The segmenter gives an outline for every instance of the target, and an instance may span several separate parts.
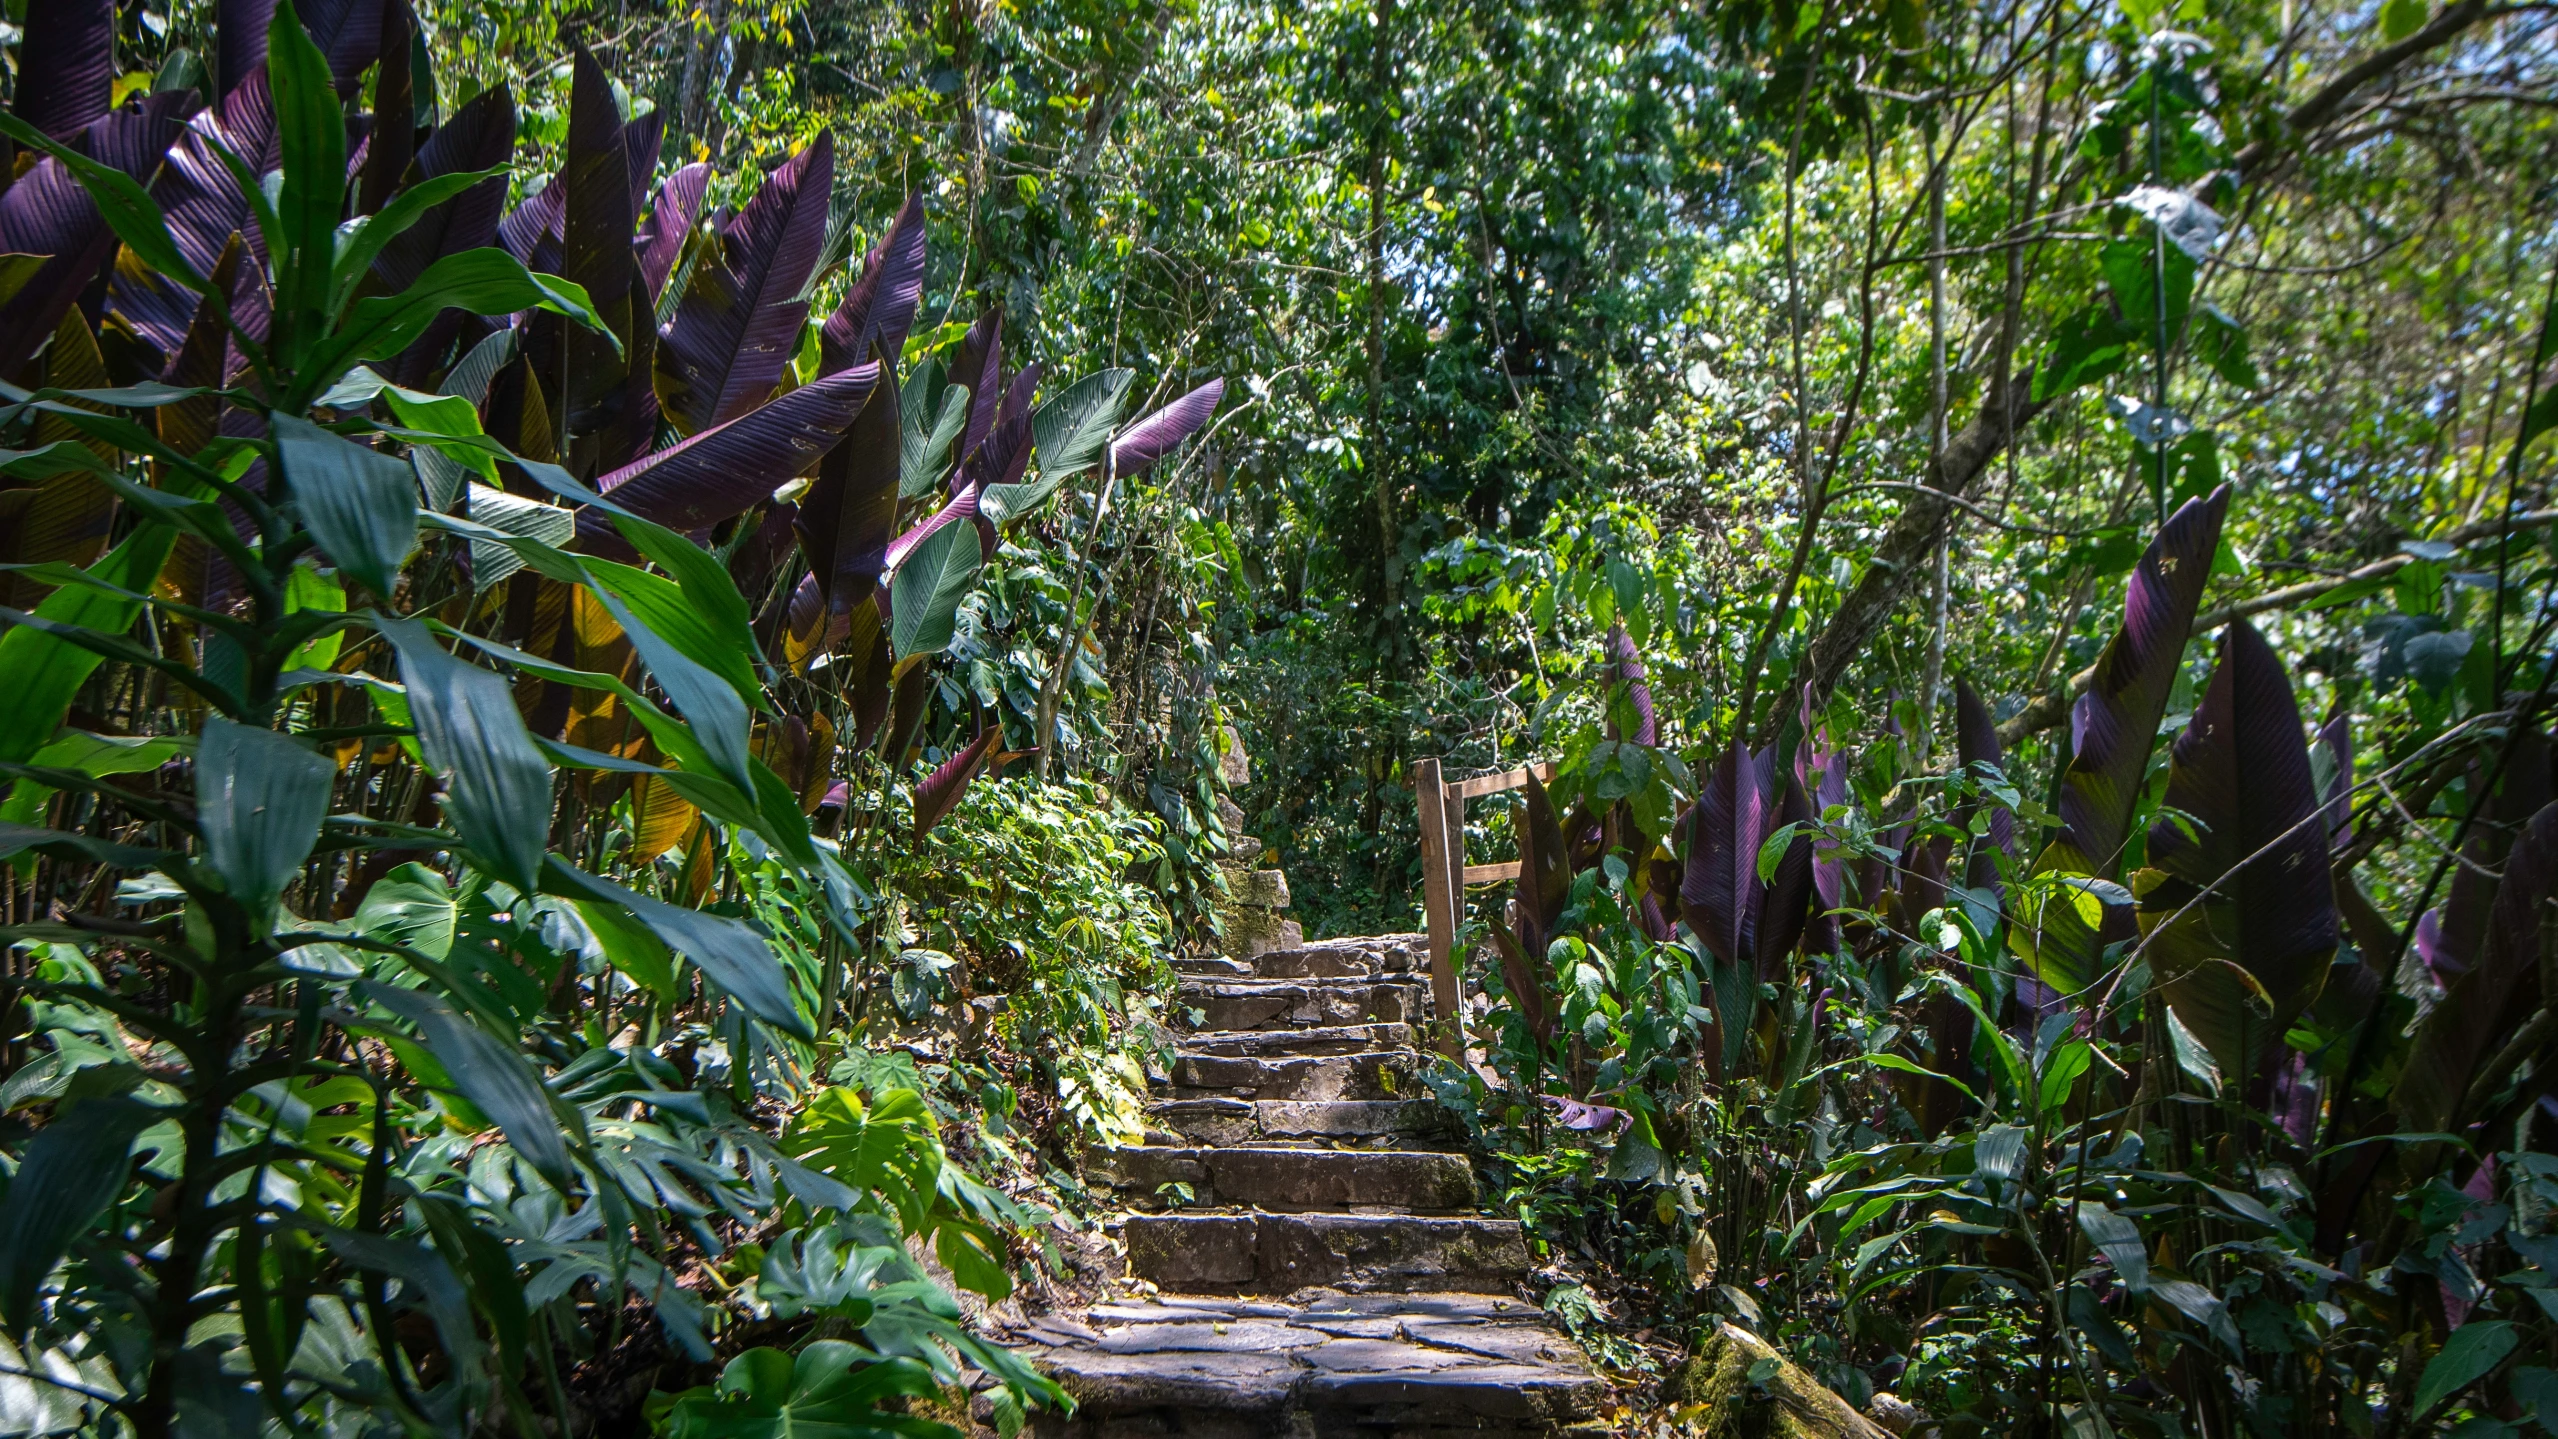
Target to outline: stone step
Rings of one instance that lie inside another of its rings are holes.
[[[1330,940],[1302,946],[1265,951],[1251,960],[1259,976],[1275,979],[1340,978],[1388,974],[1427,974],[1427,936],[1411,934]]]
[[[1403,1024],[1420,1019],[1426,1010],[1426,989],[1410,978],[1345,982],[1256,980],[1250,981],[1190,980],[1179,986],[1178,1005],[1198,1013],[1200,1032],[1302,1029],[1385,1023]]]
[[[1308,1439],[1360,1436],[1547,1436],[1597,1417],[1606,1390],[1577,1349],[1532,1304],[1491,1294],[1328,1295],[1317,1292],[1290,1304],[1186,1297],[1098,1306],[1085,1324],[1034,1319],[1014,1331],[1028,1356],[1076,1398],[1076,1413],[1033,1417],[1040,1439],[1146,1435],[1200,1439],[1290,1435]]]
[[[1354,1291],[1412,1292],[1504,1290],[1534,1267],[1516,1220],[1351,1214],[1170,1214],[1129,1216],[1122,1229],[1132,1271],[1169,1291],[1292,1293],[1315,1285]]]
[[[1236,1099],[1262,1101],[1370,1101],[1409,1097],[1425,1092],[1415,1074],[1421,1059],[1410,1050],[1379,1050],[1328,1055],[1278,1056],[1233,1055],[1186,1052],[1178,1054],[1171,1069],[1169,1093],[1174,1099]]]
[[[1132,1208],[1159,1209],[1186,1202],[1158,1190],[1173,1183],[1190,1187],[1190,1206],[1249,1205],[1276,1211],[1345,1210],[1446,1213],[1473,1209],[1477,1191],[1471,1166],[1463,1155],[1420,1150],[1330,1150],[1280,1147],[1182,1148],[1148,1146],[1112,1148],[1095,1153],[1089,1175],[1115,1188]]]
[[[1376,1023],[1286,1030],[1201,1032],[1184,1037],[1180,1045],[1180,1052],[1237,1057],[1270,1057],[1341,1054],[1374,1051],[1413,1051],[1414,1031],[1405,1023]]]
[[[1412,1139],[1452,1136],[1455,1128],[1437,1103],[1424,1099],[1342,1100],[1327,1101],[1249,1100],[1220,1097],[1162,1100],[1148,1107],[1152,1122],[1195,1146],[1212,1147],[1267,1145],[1273,1141]]]
[[[1216,978],[1250,979],[1257,976],[1257,970],[1250,962],[1219,956],[1185,956],[1173,958],[1167,963],[1177,975]]]

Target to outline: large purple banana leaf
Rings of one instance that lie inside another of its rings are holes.
[[[1523,803],[1513,814],[1521,868],[1514,890],[1511,923],[1492,926],[1507,988],[1531,1034],[1542,1044],[1553,1035],[1553,1015],[1545,981],[1548,948],[1556,936],[1572,883],[1565,837],[1549,794],[1534,774],[1529,775]]]
[[[219,106],[195,114],[165,153],[165,166],[149,187],[178,249],[199,274],[208,273],[234,234],[245,239],[252,272],[265,270],[264,234],[221,153],[225,148],[259,173],[271,172],[280,162],[280,137],[262,64],[229,91]],[[198,296],[143,266],[120,266],[111,283],[111,302],[143,338],[166,354],[181,344],[194,315]],[[243,315],[242,326],[261,338],[265,330],[262,304],[254,325]]]
[[[352,99],[361,87],[363,73],[383,54],[385,0],[300,0],[295,9],[304,27],[327,60],[340,100]]]
[[[1735,741],[1722,753],[1690,813],[1690,835],[1679,897],[1681,917],[1709,952],[1726,965],[1755,966],[1759,950],[1758,927],[1767,889],[1757,872],[1758,851],[1775,826],[1778,806],[1771,749],[1753,755]]]
[[[914,837],[919,844],[955,806],[990,754],[998,747],[1002,738],[1001,724],[995,724],[917,784],[913,793]],[[894,386],[880,386],[882,390],[893,391]]]
[[[411,74],[413,17],[405,0],[384,0],[379,60],[372,102],[372,120],[364,146],[356,214],[377,214],[400,186],[415,156],[416,140],[414,78]]]
[[[705,431],[753,410],[771,395],[795,349],[809,306],[803,292],[821,257],[834,171],[832,137],[822,131],[815,143],[772,173],[750,203],[723,230],[718,251],[699,262],[658,348],[658,395],[666,416],[686,434]]]
[[[816,584],[827,604],[830,640],[849,629],[851,609],[871,595],[884,571],[898,504],[900,456],[899,394],[896,385],[877,384],[844,437],[822,461],[818,478],[804,497],[797,529]]]
[[[2229,499],[2227,485],[2206,498],[2189,500],[2171,516],[2135,567],[2127,591],[2124,622],[2098,659],[2095,682],[2073,707],[2071,761],[2060,792],[2061,832],[2038,860],[2035,869],[2111,877],[2119,864],[2156,734],[2213,560]]]
[[[880,375],[873,363],[813,382],[755,411],[620,468],[596,481],[596,488],[640,516],[683,532],[706,528],[744,512],[814,465],[851,425]],[[611,534],[611,525],[599,515],[580,512],[580,539]]]
[[[1610,697],[1607,732],[1611,738],[1649,747],[1658,743],[1658,732],[1647,670],[1631,634],[1619,623],[1612,626],[1606,642],[1607,658],[1603,663],[1601,679],[1604,693]],[[1624,703],[1635,722],[1632,734],[1623,733],[1617,719],[1614,699],[1621,686]]]
[[[524,200],[504,216],[496,231],[497,243],[522,263],[533,265],[545,242],[559,235],[565,210],[565,190],[555,176],[550,183]]]
[[[2003,771],[2003,749],[1991,711],[1967,681],[1959,678],[1956,684],[1956,731],[1958,760],[1968,771],[1984,765],[1994,771]],[[2014,852],[2014,814],[2007,807],[1992,805],[1985,833],[1971,841],[1963,881],[1970,888],[1995,890],[2001,886],[1997,856]],[[1968,804],[1957,811],[1956,826],[1968,830],[1976,809]]]
[[[966,484],[966,462],[989,435],[999,401],[1004,316],[1000,305],[987,310],[971,325],[954,353],[949,374],[950,383],[966,387],[971,398],[968,418],[955,454],[960,463],[952,482],[955,489]]]
[[[385,294],[403,292],[435,259],[492,244],[504,202],[506,181],[498,176],[427,210],[410,228],[387,243],[375,261],[374,272]],[[454,111],[419,148],[414,164],[421,178],[480,171],[504,164],[513,151],[518,117],[510,88],[500,85],[478,93]]]
[[[661,293],[679,262],[684,245],[698,219],[711,176],[711,166],[698,162],[684,166],[668,176],[660,187],[637,236],[638,266],[647,284],[652,305]]]
[[[593,473],[597,465],[592,438],[619,418],[626,394],[627,355],[634,325],[653,326],[653,314],[632,315],[630,299],[636,274],[632,235],[636,219],[629,178],[632,163],[610,77],[582,44],[574,50],[570,116],[562,165],[553,187],[563,191],[561,276],[583,287],[612,333],[605,336],[547,315],[536,318],[531,329],[541,342],[527,346],[540,373],[561,375],[567,430],[585,443],[572,445],[571,473]]]
[[[2125,619],[2097,661],[2094,683],[2073,707],[2069,766],[2059,788],[2060,832],[2034,861],[2033,873],[2112,878],[2119,868],[2159,727],[2217,548],[2230,494],[2225,484],[2207,498],[2190,500],[2173,513],[2133,570],[2126,594]],[[2021,956],[2045,983],[2064,993],[2077,993],[2095,977],[2101,957],[2091,895],[2065,884],[2050,893],[2009,933]]]
[[[38,0],[27,8],[12,112],[53,139],[67,140],[109,112],[114,80],[115,5],[112,0]]]
[[[1212,379],[1128,427],[1111,445],[1113,472],[1125,478],[1141,474],[1205,425],[1222,399],[1224,381],[1221,377]]]
[[[821,331],[821,373],[833,373],[871,357],[874,351],[893,364],[897,360],[921,298],[926,266],[926,223],[920,196],[910,196],[888,231],[867,255],[862,273]]]
[[[1835,747],[1827,722],[1813,708],[1811,686],[1805,685],[1799,712],[1802,734],[1795,752],[1794,771],[1815,820],[1827,814],[1832,806],[1845,805],[1849,799],[1846,759]],[[1818,955],[1836,951],[1840,937],[1839,919],[1833,912],[1847,904],[1848,861],[1816,840],[1812,871],[1814,913],[1807,922],[1806,947]]]
[[[2444,902],[2421,916],[2414,939],[2416,954],[2436,984],[2447,985],[2475,962],[2487,931],[2489,914],[2497,888],[2495,876],[2521,824],[2553,800],[2550,743],[2538,729],[2527,727],[2516,736],[2500,782],[2489,795],[2485,765],[2472,765],[2466,786],[2481,808],[2463,843],[2461,862],[2454,866]]]
[[[1782,853],[1767,882],[1756,927],[1756,972],[1762,981],[1781,981],[1787,973],[1792,955],[1804,937],[1813,899],[1814,841],[1799,829]],[[1793,774],[1783,775],[1775,826],[1808,825],[1813,817],[1806,792]],[[1774,749],[1763,750],[1765,769],[1772,778],[1775,774]]]
[[[263,69],[267,56],[267,38],[275,0],[218,0],[215,28],[215,55],[214,92],[217,97],[225,97],[252,74]]]
[[[2209,1048],[2227,1074],[2253,1074],[2277,1048],[2289,1023],[2317,996],[2337,946],[2339,929],[2330,873],[2327,830],[2293,689],[2278,657],[2253,627],[2240,620],[2224,631],[2214,672],[2186,730],[2174,742],[2162,813],[2150,831],[2141,902],[2152,971],[2177,1018]]]
[[[0,196],[0,252],[50,256],[36,274],[0,306],[0,374],[24,363],[49,336],[116,247],[113,233],[79,181],[55,159],[41,159]],[[82,133],[79,144],[90,156],[147,183],[180,127],[186,94],[155,95],[96,120]]]
[[[2466,1099],[2488,1058],[2504,1047],[2512,1032],[2546,1003],[2540,984],[2545,909],[2558,876],[2558,803],[2537,812],[2507,856],[2478,962],[2454,980],[2445,999],[2434,1007],[2419,1026],[2391,1100],[2406,1128],[2439,1133],[2477,1118],[2466,1112]],[[2537,1058],[2545,1064],[2546,1042]]]

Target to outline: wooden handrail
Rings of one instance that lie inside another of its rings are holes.
[[[1452,782],[1443,780],[1441,760],[1429,757],[1415,762],[1414,774],[1424,866],[1424,896],[1435,1016],[1434,1048],[1462,1065],[1466,1047],[1461,989],[1454,966],[1454,947],[1462,916],[1464,886],[1516,880],[1522,868],[1519,860],[1477,865],[1464,864],[1464,801],[1524,787],[1533,773],[1541,784],[1552,780],[1555,768],[1551,761]]]

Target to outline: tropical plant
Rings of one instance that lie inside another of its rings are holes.
[[[824,260],[830,148],[821,135],[723,222],[697,228],[708,171],[655,176],[660,130],[579,50],[560,173],[501,215],[516,119],[503,87],[473,96],[439,124],[404,9],[277,2],[259,43],[224,30],[213,106],[174,86],[112,108],[113,7],[37,6],[4,132],[34,159],[0,200],[0,244],[34,256],[0,310],[0,361],[38,381],[4,388],[2,473],[28,487],[0,630],[12,1021],[0,1299],[16,1367],[41,1389],[37,1427],[226,1432],[377,1422],[449,1432],[627,1422],[629,1396],[590,1388],[634,1342],[708,1365],[728,1327],[761,1313],[834,1316],[862,1341],[733,1362],[717,1392],[673,1401],[674,1430],[725,1434],[747,1412],[925,1433],[879,1408],[981,1366],[1001,1380],[1003,1418],[1063,1395],[967,1332],[933,1284],[881,1259],[808,1301],[823,1235],[877,1249],[930,1236],[962,1285],[1000,1297],[1024,1211],[965,1177],[910,1093],[813,1090],[852,956],[880,942],[878,875],[942,650],[997,531],[1084,470],[1141,471],[1202,423],[1216,387],[1115,435],[1129,377],[1110,371],[1035,406],[1036,372],[1002,372],[999,313],[898,382],[925,271],[920,205],[910,203],[822,322],[806,298]],[[707,1291],[695,1275],[750,1234],[795,1245],[797,1291],[771,1266],[759,1300]],[[932,829],[995,747],[991,732],[911,789],[916,836]],[[838,779],[867,798],[828,840],[809,823]],[[822,1128],[837,1120],[875,1133],[848,1169]],[[805,1110],[810,1148],[772,1132],[775,1109]],[[103,280],[103,324],[71,304]]]

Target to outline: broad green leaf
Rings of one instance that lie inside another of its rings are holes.
[[[556,548],[570,544],[576,533],[575,511],[474,483],[463,490],[468,518],[480,524]],[[473,590],[482,592],[524,568],[523,558],[510,546],[476,538],[470,541]]]
[[[325,385],[317,377],[336,377],[357,363],[393,356],[413,342],[440,313],[449,308],[482,315],[495,315],[533,308],[561,315],[598,333],[610,333],[580,286],[554,276],[535,276],[503,249],[481,248],[442,257],[399,295],[367,297],[353,303],[343,324],[305,364],[314,395]]]
[[[94,778],[108,775],[148,772],[193,748],[192,736],[114,736],[67,729],[25,762],[38,767],[69,770]],[[40,815],[43,801],[56,791],[23,778],[0,807],[0,822],[30,824]]]
[[[546,849],[552,806],[551,771],[527,732],[506,680],[447,653],[419,621],[377,617],[374,624],[398,653],[409,709],[428,763],[452,775],[443,803],[467,845],[505,881],[528,894],[536,889]]]
[[[2101,304],[2090,306],[2060,323],[2050,349],[2035,375],[2032,390],[2036,401],[2052,401],[2088,383],[2116,372],[2124,362],[2132,335],[2117,321],[2109,309]]]
[[[902,560],[890,583],[892,651],[900,662],[946,650],[954,636],[957,609],[973,588],[983,564],[983,546],[975,525],[964,520],[948,523],[922,541]]]
[[[590,588],[633,644],[634,650],[680,713],[716,771],[751,796],[755,788],[748,747],[750,718],[746,704],[732,684],[696,661],[658,633],[603,583],[589,580]]]
[[[291,415],[276,413],[269,417],[291,498],[303,522],[340,570],[356,578],[376,595],[387,598],[396,590],[398,572],[417,547],[417,486],[408,465]]]
[[[162,1111],[130,1099],[98,1096],[73,1105],[38,1132],[25,1148],[0,1209],[0,1313],[20,1333],[33,1321],[38,1290],[71,1243],[116,1199],[126,1183],[129,1157],[135,1138],[163,1117]]]
[[[774,1348],[750,1349],[729,1362],[716,1386],[697,1388],[677,1396],[664,1419],[666,1439],[956,1439],[959,1431],[940,1423],[884,1407],[893,1400],[934,1398],[940,1391],[930,1367],[911,1358],[884,1359],[840,1340],[819,1340],[794,1357]]]
[[[2122,1284],[2136,1294],[2146,1291],[2149,1281],[2149,1261],[2144,1239],[2136,1221],[2100,1203],[2082,1201],[2077,1207],[2077,1219],[2088,1240],[2105,1256]]]
[[[431,959],[442,960],[450,953],[456,932],[458,906],[442,874],[424,865],[406,862],[389,871],[367,891],[354,916],[355,929],[370,938],[411,948]]]
[[[1124,415],[1135,371],[1116,367],[1085,377],[1035,410],[1032,422],[1035,461],[1042,475],[1063,479],[1098,463],[1106,449],[1110,432]]]
[[[721,617],[672,579],[612,561],[588,557],[581,562],[598,584],[608,589],[659,636],[692,661],[730,684],[742,701],[751,702],[761,697],[761,686],[752,664],[751,637],[744,646],[739,643],[744,628],[741,604],[734,631],[718,623]],[[723,573],[719,578],[733,596],[736,590]]]
[[[311,564],[297,564],[288,580],[285,597],[288,614],[310,611],[344,613],[347,607],[343,580],[332,574],[325,574]],[[343,648],[344,632],[332,631],[299,645],[283,664],[287,672],[302,668],[325,670],[335,663]]]
[[[2379,19],[2384,43],[2393,44],[2410,36],[2423,27],[2430,13],[2426,0],[2387,0],[2381,10]]]
[[[768,942],[742,921],[663,903],[578,870],[554,856],[546,869],[550,892],[575,901],[592,901],[624,908],[669,948],[692,960],[705,976],[760,1019],[803,1039],[814,1039],[816,1033],[791,992],[786,970]]]
[[[672,955],[665,944],[622,905],[593,899],[572,899],[572,903],[602,948],[606,962],[619,972],[671,1003],[680,998]]]
[[[199,739],[195,765],[198,818],[209,867],[259,924],[308,856],[327,812],[336,767],[284,734],[209,717]]]
[[[477,408],[473,400],[453,395],[426,395],[395,386],[386,386],[381,395],[401,425],[409,430],[462,438],[479,437],[483,432]],[[477,473],[484,484],[498,484],[497,459],[484,448],[471,446],[449,450],[433,448],[435,454]]]
[[[2244,329],[2215,305],[2206,303],[2196,308],[2189,342],[2196,355],[2225,381],[2241,389],[2252,391],[2262,388],[2262,380],[2248,352],[2248,342]]]
[[[2411,1416],[2420,1420],[2491,1373],[2517,1346],[2522,1336],[2516,1323],[2499,1320],[2472,1320],[2453,1332],[2436,1355],[2427,1364],[2418,1383]]]
[[[509,167],[499,166],[482,171],[450,173],[434,176],[402,189],[376,214],[349,221],[338,230],[328,310],[332,318],[341,313],[385,245],[417,223],[427,211],[488,180],[505,176]]]
[[[949,462],[951,450],[965,426],[971,399],[968,386],[953,384],[940,387],[938,408],[929,403],[929,381],[938,378],[939,364],[937,360],[910,379],[901,398],[900,414],[901,430],[900,497],[912,499],[935,488]]]
[[[277,0],[268,29],[268,77],[280,146],[282,183],[275,207],[286,250],[272,255],[278,315],[290,321],[285,362],[313,351],[325,326],[339,218],[345,207],[347,184],[346,124],[327,60],[299,21],[291,0]]]
[[[102,661],[102,656],[33,627],[13,626],[0,633],[0,693],[9,697],[0,707],[0,762],[26,762],[51,739],[79,690]],[[89,573],[130,594],[146,593],[156,582],[178,534],[170,526],[146,523],[89,568]],[[104,634],[121,635],[134,624],[142,607],[139,601],[81,586],[64,586],[45,598],[33,612],[38,617]]]
[[[430,1050],[460,1092],[503,1130],[509,1142],[547,1179],[565,1193],[571,1186],[570,1154],[561,1116],[530,1062],[512,1044],[499,1039],[460,1012],[441,995],[369,981],[361,989],[374,1003],[420,1026]]]

